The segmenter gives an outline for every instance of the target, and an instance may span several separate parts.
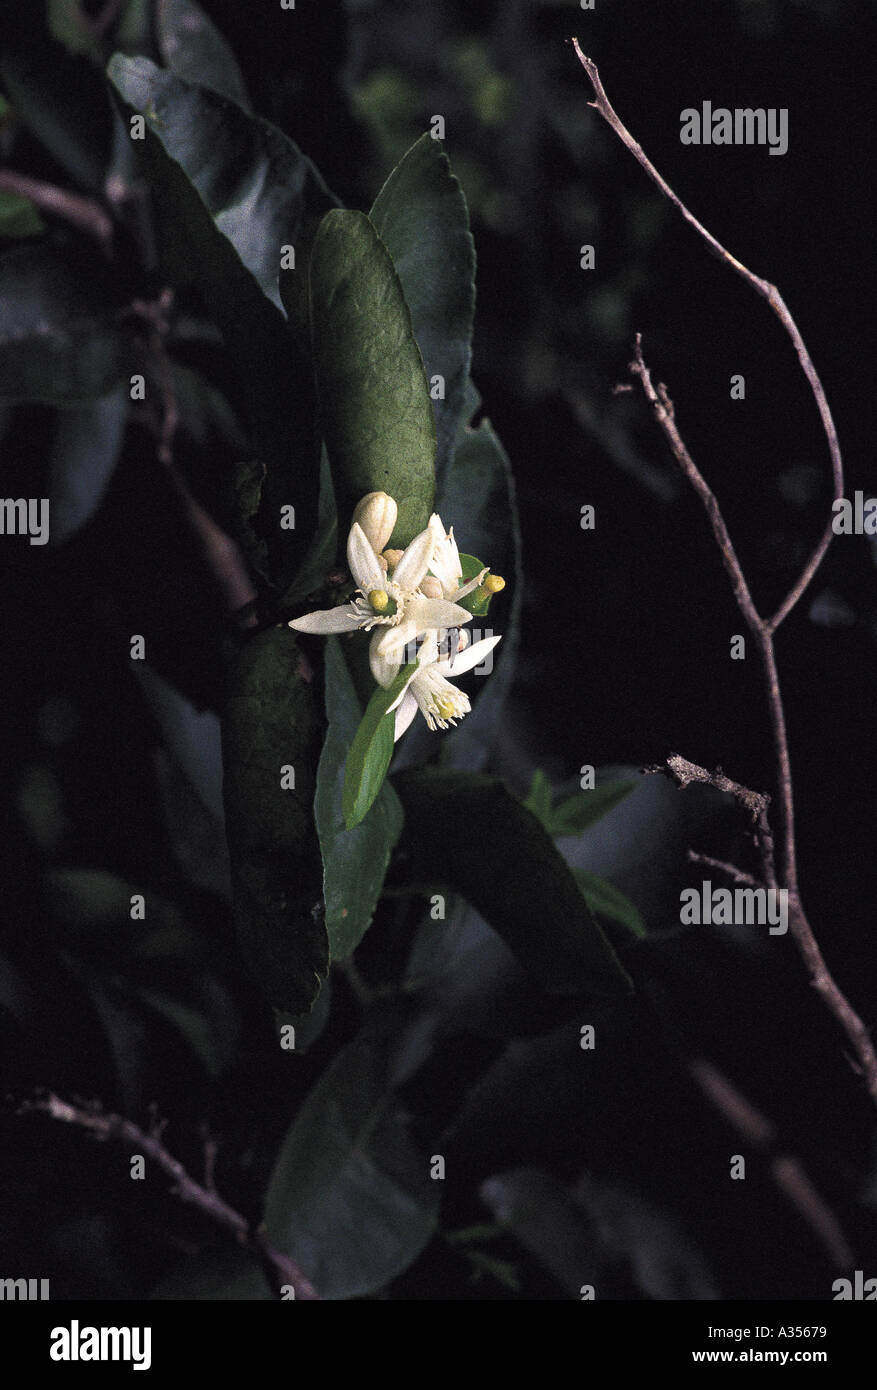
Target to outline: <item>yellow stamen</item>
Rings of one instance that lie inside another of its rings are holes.
[[[433,702],[436,713],[441,719],[446,720],[453,718],[457,711],[453,700],[447,697],[436,697]]]

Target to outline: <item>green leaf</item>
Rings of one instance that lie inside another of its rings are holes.
[[[181,78],[201,85],[235,102],[247,112],[251,111],[247,90],[240,70],[229,45],[201,7],[190,0],[157,0],[155,15],[156,36],[163,62]]]
[[[406,1076],[392,1074],[375,1043],[362,1036],[340,1053],[309,1095],[282,1144],[269,1184],[264,1218],[269,1242],[296,1259],[323,1299],[335,1300],[361,1297],[384,1287],[411,1264],[434,1234],[441,1184],[430,1180],[428,1158],[415,1149],[392,1091]]]
[[[408,854],[410,879],[430,894],[444,887],[462,894],[503,938],[523,966],[548,992],[577,993],[609,998],[623,997],[632,989],[631,982],[591,914],[568,865],[536,817],[520,804],[497,777],[434,768],[402,772],[393,780],[406,816],[400,847]]]
[[[619,890],[601,876],[576,868],[574,874],[581,890],[589,906],[594,913],[618,922],[629,929],[634,936],[641,939],[647,936],[645,924],[636,906]]]
[[[323,922],[321,866],[312,813],[320,730],[310,672],[301,661],[295,637],[288,627],[274,627],[246,641],[231,667],[222,721],[225,815],[231,865],[235,921],[244,958],[273,1006],[297,1015],[310,1009],[328,969],[328,942]],[[282,787],[282,768],[294,769],[294,788]]]
[[[551,813],[550,831],[555,835],[572,835],[579,834],[611,811],[635,789],[636,782],[616,780],[608,782],[587,791],[579,793],[555,806]]]
[[[460,605],[475,616],[485,616],[488,612],[490,601],[493,595],[489,593],[485,595],[479,593],[477,589],[470,594],[459,600]],[[482,572],[486,567],[482,561],[476,557],[471,555],[460,553],[459,557],[462,571],[462,581],[466,582],[474,578]]]
[[[445,379],[445,399],[433,401],[436,421],[436,475],[441,479],[453,454],[470,367],[475,298],[475,254],[465,198],[440,143],[425,133],[409,150],[387,179],[369,214],[391,256],[400,279],[429,381],[438,373]]]
[[[153,191],[163,274],[171,284],[196,285],[220,329],[234,364],[250,426],[254,450],[265,473],[253,529],[267,547],[272,580],[281,589],[288,585],[317,526],[320,448],[307,324],[307,266],[310,243],[320,218],[335,201],[311,163],[282,132],[205,87],[192,84],[142,58],[129,59],[116,54],[108,66],[109,76],[125,103],[146,117],[147,135],[143,151]],[[295,247],[297,269],[285,275],[294,292],[284,288],[285,315],[279,287],[281,246]],[[280,529],[281,507],[295,507],[295,530]]]
[[[513,675],[518,645],[523,593],[522,549],[513,476],[509,460],[489,421],[483,419],[476,430],[464,425],[459,432],[456,450],[440,491],[437,508],[445,524],[455,526],[455,534],[471,553],[481,556],[494,573],[506,578],[506,588],[497,595],[497,628],[503,636],[494,653],[495,666],[471,712],[442,742],[441,761],[447,765],[475,770],[484,768]],[[480,406],[480,396],[470,381],[466,398],[466,415],[470,419]],[[485,625],[482,635],[490,635],[495,629]]]
[[[344,819],[348,830],[358,825],[364,818],[381,789],[393,754],[395,719],[387,713],[390,707],[404,688],[416,666],[416,662],[402,667],[388,687],[376,687],[350,745],[345,767],[342,804]]]
[[[545,828],[549,830],[552,796],[551,785],[544,772],[537,768],[534,772],[528,797],[522,804],[538,818]]]
[[[389,783],[385,781],[361,822],[346,830],[342,800],[346,758],[360,722],[360,705],[338,641],[331,637],[327,643],[325,669],[328,728],[318,768],[315,813],[324,867],[324,894],[330,958],[342,959],[356,947],[370,924],[393,848],[401,833],[403,817],[399,800]]]
[[[318,391],[342,530],[346,530],[352,510],[363,495],[374,490],[384,490],[396,499],[400,511],[390,545],[403,547],[426,526],[432,509],[434,488],[435,425],[424,369],[399,279],[388,252],[368,218],[360,212],[333,210],[324,217],[313,245],[310,277],[311,317]]]
[[[130,337],[120,324],[120,306],[107,282],[108,276],[86,260],[60,253],[47,243],[22,242],[0,255],[0,399],[43,402],[60,406],[106,395],[125,373]]]
[[[38,235],[46,229],[36,207],[28,198],[13,192],[0,191],[0,237],[16,238]]]

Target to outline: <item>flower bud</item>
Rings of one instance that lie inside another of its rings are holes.
[[[375,551],[379,554],[387,544],[396,524],[398,509],[395,500],[384,492],[376,491],[364,496],[355,509],[352,520],[360,526]]]
[[[422,581],[420,587],[421,593],[426,597],[432,599],[439,599],[443,598],[443,591],[441,583],[437,578],[428,575]]]
[[[395,568],[402,556],[403,552],[398,549],[388,549],[383,552],[383,557],[387,562],[390,570]]]
[[[497,593],[504,589],[506,581],[501,576],[494,574],[488,574],[482,581],[484,589],[491,594]]]

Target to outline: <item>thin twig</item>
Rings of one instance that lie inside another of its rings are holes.
[[[14,193],[26,198],[43,211],[61,218],[94,236],[105,246],[112,240],[113,225],[109,216],[98,203],[91,199],[13,170],[0,169],[0,192]]]
[[[802,571],[772,617],[763,618],[756,607],[715,496],[692,459],[676,425],[674,406],[663,383],[655,386],[642,356],[641,337],[638,333],[631,371],[637,378],[680,467],[704,505],[740,611],[754,637],[761,662],[772,731],[782,823],[782,865],[774,879],[771,850],[770,874],[765,866],[765,881],[772,887],[778,879],[789,895],[791,932],[814,987],[847,1034],[872,1101],[877,1105],[877,1058],[869,1032],[828,971],[801,902],[798,883],[793,790],[787,732],[774,648],[774,633],[805,591],[830,543],[833,532],[829,522]],[[768,302],[788,334],[819,411],[830,455],[834,501],[843,497],[844,477],[839,442],[825,392],[800,333],[776,286],[752,273],[699,222],[660,175],[615,112],[606,95],[595,63],[583,53],[577,39],[571,41],[590,82],[596,99],[591,103],[664,195],[706,242],[707,246]],[[766,801],[761,814],[756,817],[763,865],[766,848],[771,845]],[[734,785],[722,785],[721,776],[698,769],[701,775],[675,779],[683,786],[690,780],[706,780],[741,799]],[[668,759],[667,770],[676,775]]]
[[[798,1158],[790,1154],[773,1153],[769,1161],[774,1181],[809,1227],[834,1265],[843,1270],[851,1269],[854,1262],[854,1255],[836,1217],[815,1188]],[[774,1125],[746,1099],[722,1072],[707,1060],[697,1059],[688,1064],[690,1073],[704,1094],[732,1126],[745,1142],[758,1150],[768,1153],[776,1147],[777,1139]]]
[[[741,870],[735,865],[708,855],[688,849],[688,862],[719,870],[734,882],[757,888],[760,884],[759,880],[751,874]]]
[[[764,883],[771,888],[777,888],[777,878],[775,869],[773,835],[768,816],[769,795],[753,791],[727,777],[720,769],[712,772],[677,754],[670,754],[663,763],[645,767],[641,770],[646,775],[663,774],[669,777],[681,790],[693,782],[709,785],[734,797],[744,808],[753,824],[761,862]],[[724,868],[733,867],[720,865]]]
[[[52,1093],[22,1103],[18,1113],[42,1113],[57,1121],[74,1125],[99,1141],[117,1140],[130,1149],[147,1157],[172,1181],[175,1194],[184,1202],[193,1206],[214,1223],[231,1234],[237,1242],[256,1256],[265,1268],[277,1293],[285,1286],[292,1286],[296,1299],[313,1301],[320,1299],[313,1286],[294,1260],[270,1245],[262,1232],[256,1229],[212,1188],[196,1182],[163,1144],[161,1134],[165,1124],[157,1124],[154,1116],[149,1133],[120,1115],[70,1104]]]
[[[829,449],[835,501],[843,496],[844,481],[842,459],[835,426],[824,389],[796,324],[776,286],[754,274],[725,248],[695,217],[665,181],[619,118],[608,100],[595,63],[583,53],[577,39],[572,38],[572,45],[591,83],[596,99],[588,104],[596,109],[660,190],[699,234],[714,253],[747,282],[770,306],[789,336],[816,403]],[[797,580],[767,625],[771,632],[777,628],[797,603],[816,571],[831,541],[833,533],[830,520]]]

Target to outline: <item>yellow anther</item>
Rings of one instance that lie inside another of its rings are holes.
[[[434,701],[434,707],[437,714],[441,719],[446,720],[453,718],[456,712],[456,707],[454,701],[448,697],[436,697]]]

